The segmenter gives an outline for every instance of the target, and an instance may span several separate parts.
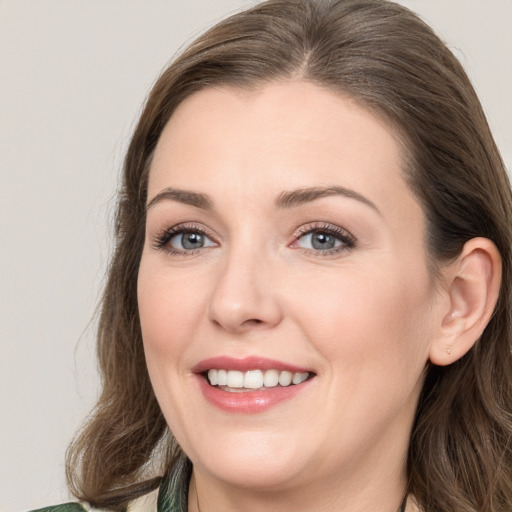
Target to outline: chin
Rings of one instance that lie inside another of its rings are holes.
[[[283,436],[266,434],[260,435],[241,433],[237,435],[230,434],[228,443],[218,437],[216,443],[212,441],[215,446],[190,455],[196,471],[206,472],[215,478],[235,487],[272,490],[284,489],[290,480],[295,480],[301,469],[306,463],[304,450],[294,444],[287,443]]]

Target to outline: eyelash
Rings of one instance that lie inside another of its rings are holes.
[[[295,249],[299,249],[309,256],[333,256],[352,249],[356,246],[356,238],[346,230],[335,225],[321,222],[322,223],[311,223],[300,227],[293,235],[293,241],[289,246]],[[208,246],[195,249],[183,250],[177,249],[171,246],[170,242],[175,236],[190,233],[197,233],[203,235],[213,242],[213,246],[218,245],[213,235],[202,226],[195,224],[182,224],[165,229],[155,236],[152,246],[156,249],[165,251],[172,256],[193,256],[203,249],[208,248]],[[313,233],[323,233],[334,237],[342,243],[338,246],[330,249],[323,250],[293,247],[297,243],[305,236]]]
[[[203,247],[195,249],[183,250],[177,249],[171,246],[170,243],[175,236],[190,233],[197,233],[203,235],[212,241],[214,245],[217,245],[215,238],[211,233],[202,226],[194,224],[181,224],[164,230],[155,236],[153,246],[156,249],[165,251],[172,256],[191,256],[196,254],[201,250],[205,248]]]
[[[338,226],[322,222],[318,223],[312,223],[300,227],[293,236],[294,237],[294,241],[291,245],[295,244],[303,237],[309,234],[316,233],[323,233],[334,237],[342,243],[338,246],[331,249],[321,250],[302,248],[300,249],[307,255],[320,257],[337,255],[341,253],[355,248],[356,244],[356,238],[346,230]]]

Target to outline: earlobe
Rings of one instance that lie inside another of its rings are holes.
[[[491,317],[498,299],[501,280],[501,258],[498,250],[491,240],[484,238],[475,238],[470,240],[465,244],[459,257],[446,268],[443,277],[445,281],[443,289],[447,296],[447,310],[443,314],[438,334],[431,344],[429,356],[433,364],[442,366],[451,364],[467,353],[481,336]]]

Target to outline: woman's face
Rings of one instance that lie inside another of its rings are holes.
[[[195,94],[180,105],[160,137],[150,169],[145,245],[139,270],[138,297],[146,359],[153,387],[170,428],[194,464],[195,474],[233,485],[274,490],[319,482],[359,484],[393,468],[403,471],[408,440],[430,346],[439,322],[439,303],[432,278],[428,271],[424,244],[425,218],[420,206],[403,179],[400,147],[390,127],[351,99],[302,81],[272,84],[254,91],[214,87]]]

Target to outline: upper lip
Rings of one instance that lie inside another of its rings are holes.
[[[268,370],[273,369],[281,371],[289,371],[293,373],[300,372],[308,372],[312,373],[310,369],[279,361],[257,356],[253,356],[242,358],[235,358],[227,356],[218,356],[200,361],[192,370],[195,373],[202,373],[212,369],[217,369],[236,370],[244,372],[252,370]]]

